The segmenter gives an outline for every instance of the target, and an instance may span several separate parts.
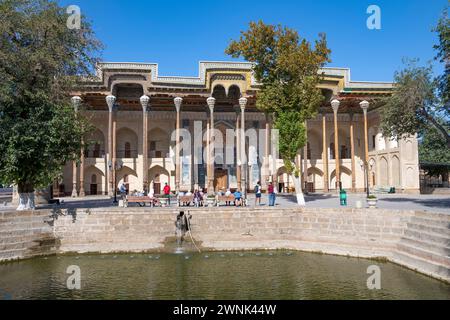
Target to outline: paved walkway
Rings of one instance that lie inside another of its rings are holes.
[[[399,194],[389,195],[378,195],[378,208],[384,209],[413,210],[424,210],[432,212],[450,214],[450,197],[445,195],[413,195]],[[112,206],[112,201],[109,197],[103,196],[95,196],[83,198],[62,198],[63,203],[62,208],[103,208]],[[335,194],[316,194],[305,196],[307,207],[322,208],[334,208],[339,207],[339,197]],[[277,195],[277,208],[290,207],[296,207],[296,197],[292,195]],[[355,203],[359,200],[365,205],[365,194],[348,194],[348,207],[352,208],[356,207]],[[12,208],[9,202],[6,206],[2,203],[0,206],[0,210],[11,210]],[[254,195],[249,195],[249,205],[254,207]],[[263,195],[261,203],[263,206],[268,204],[267,196]],[[175,201],[173,201],[172,207],[175,207]]]

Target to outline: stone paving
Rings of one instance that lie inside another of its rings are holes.
[[[423,210],[431,212],[450,214],[450,197],[447,195],[419,195],[397,194],[390,195],[385,194],[383,195],[378,195],[378,208],[382,209],[413,210]],[[61,199],[63,203],[62,207],[71,208],[103,208],[112,206],[112,201],[109,197],[103,196],[93,196],[82,199],[66,197]],[[305,196],[307,207],[318,208],[335,208],[340,206],[339,202],[339,198],[337,194],[314,194]],[[279,194],[277,197],[277,207],[279,208],[296,206],[296,198],[292,195]],[[365,206],[365,194],[348,194],[348,207],[356,207],[356,201],[360,200]],[[4,204],[3,201],[0,205],[0,210],[11,209],[10,203]],[[251,193],[249,196],[249,206],[254,207],[255,197]],[[264,194],[260,205],[265,206],[268,204],[268,198]],[[175,201],[173,201],[171,207],[175,207]],[[52,206],[43,206],[47,208]]]

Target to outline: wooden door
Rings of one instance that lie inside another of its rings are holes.
[[[215,172],[214,188],[216,192],[222,190],[226,191],[228,186],[228,170],[218,169],[216,169]]]

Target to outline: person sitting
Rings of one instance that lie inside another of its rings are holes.
[[[125,185],[122,181],[119,185],[119,191],[122,198],[123,199],[124,199],[127,193],[127,190]]]
[[[230,190],[231,189],[227,189],[227,192],[226,190],[225,195],[226,197],[230,197],[232,194]],[[230,201],[227,200],[226,202],[226,206],[229,206],[231,204]]]
[[[236,208],[238,206],[242,206],[242,195],[238,188],[234,194],[235,200],[235,204]]]

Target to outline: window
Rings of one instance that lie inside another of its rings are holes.
[[[94,146],[93,157],[96,158],[100,158],[100,144],[98,143],[97,142]]]
[[[127,158],[131,158],[131,146],[129,142],[126,142],[125,145],[125,152],[124,157]]]

